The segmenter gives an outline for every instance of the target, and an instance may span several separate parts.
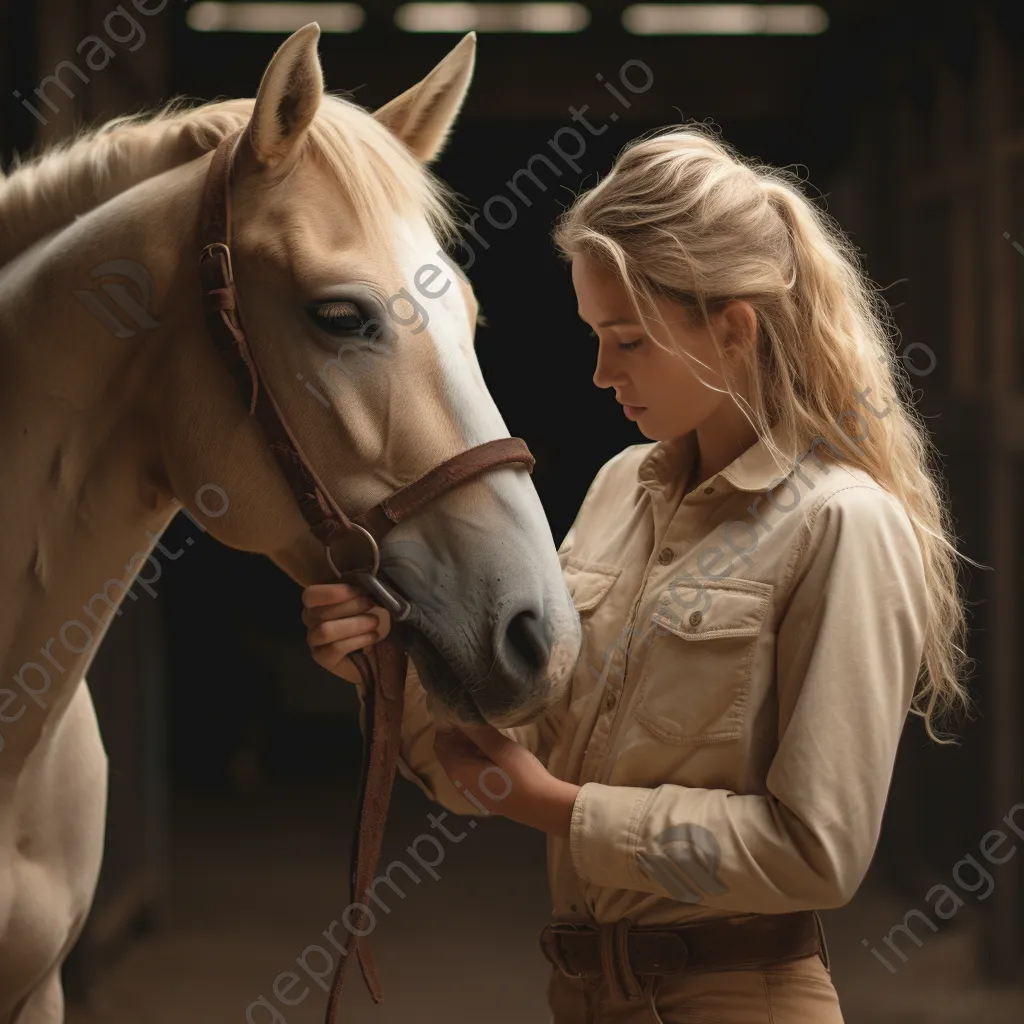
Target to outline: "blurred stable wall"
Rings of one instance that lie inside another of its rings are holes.
[[[617,449],[641,439],[591,381],[593,347],[576,317],[568,274],[550,251],[550,223],[576,192],[594,183],[624,142],[646,129],[687,118],[712,119],[741,151],[778,164],[797,165],[865,254],[869,271],[895,308],[909,365],[943,460],[962,550],[993,570],[969,572],[980,718],[965,729],[961,748],[932,749],[915,720],[905,733],[878,856],[889,876],[915,906],[1021,797],[1018,629],[1021,569],[1014,522],[1024,430],[1020,350],[1024,335],[1024,257],[1011,242],[1024,243],[1024,82],[1019,2],[916,3],[855,0],[829,1],[830,31],[812,38],[640,38],[624,33],[618,19],[623,3],[592,0],[593,24],[579,37],[480,36],[477,74],[462,118],[437,169],[479,212],[494,195],[511,198],[476,223],[470,275],[491,325],[478,333],[478,351],[486,378],[512,432],[524,436],[539,459],[534,478],[560,541],[596,469]],[[161,598],[170,658],[139,605],[115,623],[93,677],[114,773],[149,781],[112,795],[108,855],[99,905],[126,911],[151,899],[131,878],[157,878],[165,777],[142,757],[172,721],[173,775],[201,786],[326,770],[337,764],[338,729],[351,736],[349,712],[303,658],[296,589],[267,564],[198,539],[188,557],[167,565]],[[110,0],[38,0],[31,4],[1,2],[0,145],[6,167],[13,151],[63,136],[74,125],[140,109],[175,94],[209,97],[253,94],[277,37],[193,33],[184,24],[184,3],[138,18],[145,40],[124,22],[109,22]],[[391,25],[393,3],[378,2],[359,36],[326,35],[320,47],[328,85],[373,110],[426,73],[458,37],[402,34]],[[1002,974],[1020,963],[1019,857],[998,868],[998,890],[989,902],[991,965]],[[49,84],[50,105],[35,101],[46,125],[19,103],[67,60],[85,67],[77,45],[90,33],[107,39],[114,56],[85,82],[65,65],[66,91]],[[520,175],[525,201],[509,186],[514,174],[539,152],[551,163],[535,163],[541,186]],[[571,126],[585,148],[575,157],[568,131],[559,156],[550,141]],[[194,528],[179,519],[166,545],[173,551]],[[569,107],[583,113],[599,134],[584,128]],[[166,712],[158,683],[167,665]]]
[[[858,238],[875,279],[887,284],[919,402],[941,454],[962,551],[991,569],[964,567],[972,606],[970,654],[979,661],[972,689],[981,713],[958,750],[932,748],[916,721],[905,733],[886,820],[887,867],[909,898],[919,903],[932,883],[948,882],[954,865],[1023,798],[1020,629],[1022,565],[1019,521],[1024,437],[1024,67],[1019,56],[1024,35],[1024,11],[1019,4],[994,4],[970,13],[968,5],[946,5],[936,13],[938,30],[911,38],[880,65],[879,89],[857,109],[859,144],[848,169],[862,231]],[[1013,975],[1021,967],[1022,892],[1018,857],[998,869],[998,888],[988,906],[987,966],[998,977]],[[903,24],[904,37],[912,37],[917,24]]]

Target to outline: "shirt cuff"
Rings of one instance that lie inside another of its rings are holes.
[[[638,850],[640,825],[645,808],[654,791],[636,787],[612,786],[589,782],[581,787],[573,806],[569,839],[571,859],[575,870],[581,879],[596,885],[620,888],[632,888],[643,881],[639,873],[636,859]]]

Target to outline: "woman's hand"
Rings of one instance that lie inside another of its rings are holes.
[[[452,782],[491,812],[551,834],[568,838],[574,803],[580,787],[555,778],[532,753],[491,726],[463,726],[459,728],[439,728],[435,735],[434,753]]]
[[[580,787],[555,779],[532,753],[491,726],[440,727],[436,731],[434,751],[447,775],[488,811],[551,834],[568,837],[573,806]],[[373,644],[390,634],[391,622],[388,610],[378,605],[362,589],[350,584],[333,583],[310,586],[303,591],[303,621],[307,628],[307,639],[315,661],[332,673],[352,682],[360,682],[360,675],[349,655],[354,651]]]
[[[353,652],[385,638],[390,632],[391,624],[389,612],[375,603],[361,588],[345,583],[331,583],[307,587],[303,592],[303,622],[307,628],[307,640],[315,662],[334,674],[351,682],[360,682],[360,674],[349,656]]]

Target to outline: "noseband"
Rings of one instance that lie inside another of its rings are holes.
[[[446,460],[364,512],[350,517],[332,499],[287,423],[246,338],[234,280],[230,248],[231,212],[231,178],[235,152],[244,128],[221,140],[213,156],[204,185],[200,222],[200,267],[205,318],[209,335],[236,384],[243,402],[257,421],[311,531],[323,545],[328,564],[337,579],[364,587],[398,622],[408,618],[410,607],[404,597],[379,578],[381,541],[392,528],[450,490],[492,469],[519,463],[532,473],[534,459],[522,438],[500,438],[472,447]],[[398,756],[408,655],[394,629],[385,640],[350,656],[361,674],[366,715],[360,800],[353,840],[351,886],[352,905],[361,907],[375,875]],[[334,977],[325,1018],[327,1024],[335,1022],[350,952],[356,951],[367,987],[376,1003],[383,999],[372,955],[364,938],[373,928],[353,924]]]

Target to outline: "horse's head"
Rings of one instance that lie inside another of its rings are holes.
[[[475,36],[466,36],[426,78],[374,113],[324,93],[315,26],[306,26],[283,44],[267,67],[236,154],[232,198],[232,259],[245,331],[273,399],[333,502],[352,517],[465,448],[509,433],[483,381],[473,344],[477,308],[471,286],[448,260],[438,234],[450,227],[445,192],[424,166],[437,156],[464,100],[474,63]],[[381,546],[381,571],[414,607],[405,634],[424,684],[452,717],[503,725],[531,718],[562,696],[579,648],[579,622],[564,584],[549,526],[529,475],[521,466],[505,466],[461,484],[394,529]],[[330,580],[322,547],[313,539],[279,470],[202,329],[170,356],[165,454],[171,485],[192,513],[226,544],[265,553],[301,584]],[[212,482],[228,500],[207,489],[201,508],[192,496]]]

